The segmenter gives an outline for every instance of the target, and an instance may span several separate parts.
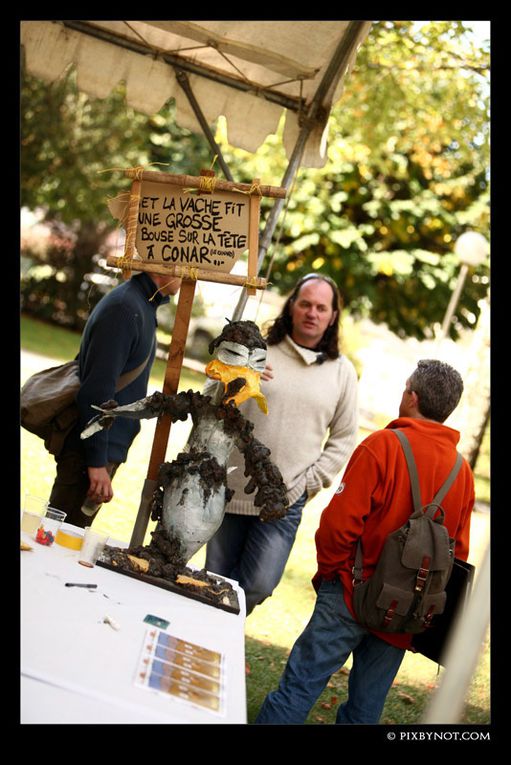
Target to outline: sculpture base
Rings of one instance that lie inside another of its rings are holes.
[[[187,597],[207,605],[236,614],[240,614],[240,608],[237,592],[228,581],[219,576],[209,574],[206,570],[196,571],[185,567],[171,578],[165,578],[149,574],[139,570],[134,570],[133,556],[129,556],[129,551],[125,551],[124,556],[119,555],[119,548],[115,548],[115,562],[109,556],[109,551],[114,549],[107,546],[96,565],[158,587],[182,596]],[[126,561],[122,561],[122,557],[126,557]]]

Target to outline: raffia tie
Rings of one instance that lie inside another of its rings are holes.
[[[172,279],[179,278],[183,278],[192,280],[197,281],[199,278],[199,269],[195,267],[181,266],[175,266],[175,273],[171,280],[161,287],[156,290],[149,300],[152,301],[159,292],[164,289],[169,284]]]
[[[165,165],[169,163],[157,162],[151,162],[146,166],[135,166],[130,168],[118,167],[107,168],[107,169],[97,171],[98,174],[109,172],[119,171],[124,172],[127,176],[136,180],[142,180],[142,174],[146,168],[155,165]]]
[[[197,191],[205,193],[211,193],[215,190],[217,179],[215,176],[200,176],[198,189],[189,187],[182,190],[184,194],[192,193]]]
[[[186,266],[182,265],[179,269],[179,277],[187,279],[197,281],[199,278],[199,269],[196,267]]]
[[[238,193],[244,194],[250,196],[257,194],[258,196],[262,197],[261,185],[259,181],[252,181],[251,185],[248,191],[240,188],[233,188],[232,191]]]
[[[260,287],[260,278],[258,277],[247,277],[247,279],[244,284],[244,287],[249,287],[256,288]]]

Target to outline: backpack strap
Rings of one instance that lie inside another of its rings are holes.
[[[454,482],[461,468],[463,461],[463,457],[458,451],[455,463],[450,473],[442,487],[439,490],[432,501],[432,504],[441,504],[442,501]]]
[[[352,582],[353,586],[355,586],[363,581],[363,559],[361,541],[359,537],[356,548],[354,564],[352,570],[353,577]]]
[[[408,438],[402,430],[396,429],[393,431],[400,441],[405,455],[410,476],[414,508],[415,512],[423,508],[420,492],[420,487],[416,465],[413,453]],[[455,463],[446,480],[428,505],[440,505],[456,478],[463,463],[463,459],[461,454],[457,452]]]
[[[420,491],[420,487],[416,465],[413,453],[408,439],[406,435],[402,430],[397,429],[392,431],[397,436],[401,443],[405,456],[410,477],[414,507],[414,511],[420,511],[422,508],[422,504]]]

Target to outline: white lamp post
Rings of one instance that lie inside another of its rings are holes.
[[[458,238],[455,244],[454,251],[460,261],[461,265],[456,286],[453,292],[443,321],[441,333],[441,340],[446,337],[468,272],[469,266],[476,266],[483,262],[489,250],[489,246],[487,241],[484,236],[477,232],[467,231]]]

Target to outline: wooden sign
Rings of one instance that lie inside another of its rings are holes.
[[[250,224],[250,196],[236,192],[220,191],[204,194],[191,193],[179,186],[143,181],[140,188],[135,245],[138,255],[146,262],[186,265],[204,269],[229,273],[239,258],[248,249]],[[258,227],[258,218],[252,223]]]
[[[169,267],[200,270],[203,278],[215,278],[215,274],[228,274],[242,254],[248,250],[248,282],[245,286],[249,294],[253,294],[257,271],[260,197],[285,197],[286,188],[260,185],[258,178],[250,184],[223,181],[215,177],[213,171],[201,171],[201,176],[176,175],[132,168],[125,171],[125,175],[132,178],[131,190],[109,201],[109,210],[126,228],[125,256],[117,262],[128,279],[136,257],[138,269],[142,263],[147,269],[160,264],[165,272]],[[116,265],[109,257],[109,265]]]

